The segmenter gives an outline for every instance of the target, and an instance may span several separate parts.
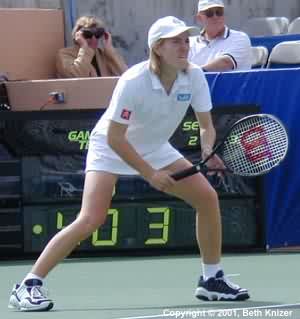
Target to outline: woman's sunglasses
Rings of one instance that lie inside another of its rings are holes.
[[[205,11],[203,11],[203,14],[208,18],[210,18],[214,16],[215,14],[218,17],[222,17],[224,14],[224,9],[220,7],[219,8],[211,9],[209,9]]]
[[[101,27],[97,28],[82,28],[81,30],[84,38],[86,39],[90,39],[94,36],[98,39],[102,37],[105,33],[105,29]]]

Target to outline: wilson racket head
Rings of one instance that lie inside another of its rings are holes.
[[[235,174],[243,176],[256,176],[265,174],[278,165],[285,157],[287,153],[289,144],[287,132],[283,124],[274,116],[267,114],[258,114],[245,117],[234,124],[229,131],[223,142],[221,156],[227,168]]]

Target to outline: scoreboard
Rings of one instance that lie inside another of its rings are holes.
[[[18,194],[15,213],[20,232],[6,232],[5,247],[9,247],[10,240],[6,236],[12,236],[11,241],[18,249],[18,253],[28,254],[39,253],[53,235],[75,219],[79,211],[83,188],[85,155],[87,151],[90,132],[101,115],[100,111],[81,111],[8,112],[4,112],[5,116],[1,119],[0,143],[11,155],[12,160],[19,164],[16,175],[19,181],[15,183],[15,190]],[[74,252],[86,253],[132,251],[140,251],[155,250],[159,252],[192,249],[197,247],[194,231],[195,227],[195,211],[184,202],[154,189],[139,176],[120,176],[107,217],[106,223],[76,248]],[[264,220],[260,178],[245,178],[226,174],[224,180],[214,176],[206,176],[219,194],[223,226],[223,249],[260,248],[264,246],[263,221]],[[191,108],[171,139],[171,143],[193,162],[198,161],[201,154],[199,132],[200,128]],[[217,132],[217,139],[221,138],[225,132],[234,122],[242,117],[260,111],[256,105],[214,107],[213,119]],[[4,173],[0,162],[0,177]],[[6,217],[5,207],[0,210]],[[0,232],[0,253],[2,248]]]

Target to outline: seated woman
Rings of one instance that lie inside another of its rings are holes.
[[[123,59],[117,52],[112,43],[112,36],[105,28],[104,23],[99,19],[93,16],[82,16],[77,21],[73,29],[72,34],[74,46],[60,49],[56,58],[56,64],[57,76],[60,78],[85,77],[116,76],[120,76],[127,68],[127,66]]]

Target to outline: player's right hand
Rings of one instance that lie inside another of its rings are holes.
[[[161,191],[166,191],[173,186],[177,182],[170,176],[170,172],[169,172],[165,170],[156,170],[151,176],[148,181],[153,187]]]

